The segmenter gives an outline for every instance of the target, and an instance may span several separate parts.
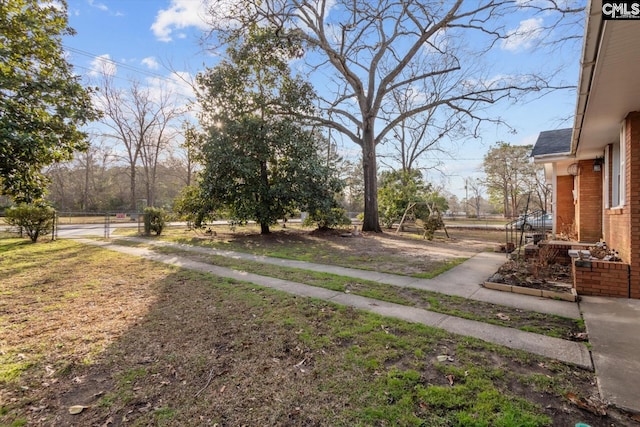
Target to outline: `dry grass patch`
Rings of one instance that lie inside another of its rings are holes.
[[[120,338],[125,331],[146,315],[156,298],[152,284],[170,274],[172,267],[159,266],[143,260],[133,261],[125,257],[95,248],[79,245],[69,241],[44,242],[34,245],[18,239],[0,240],[0,274],[2,278],[0,285],[0,332],[2,348],[0,355],[0,382],[6,385],[16,382],[20,387],[1,387],[0,402],[30,401],[32,395],[46,389],[58,386],[59,375],[72,372],[77,366],[93,364],[107,347]]]

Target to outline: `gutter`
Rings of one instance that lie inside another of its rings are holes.
[[[581,66],[578,86],[576,110],[572,135],[571,148],[571,154],[576,155],[578,148],[587,107],[595,69],[601,45],[602,35],[604,28],[604,24],[602,20],[602,0],[589,0],[587,7],[588,13],[585,24],[585,32],[581,60]],[[599,5],[599,8],[593,9]]]
[[[540,163],[540,162],[544,163],[556,161],[560,161],[570,159],[576,157],[570,152],[565,152],[561,153],[553,153],[541,155],[537,155],[533,156],[534,163]]]

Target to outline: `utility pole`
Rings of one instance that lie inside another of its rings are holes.
[[[465,193],[465,215],[468,219],[469,216],[468,209],[469,204],[468,201],[468,185],[467,178],[465,178],[465,187],[464,185]]]

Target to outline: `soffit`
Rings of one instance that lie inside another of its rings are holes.
[[[629,112],[640,111],[640,20],[628,20],[626,21],[603,21],[600,44],[597,53],[593,75],[589,91],[576,153],[577,158],[592,158],[596,156],[601,156],[603,147],[619,138],[620,124]]]

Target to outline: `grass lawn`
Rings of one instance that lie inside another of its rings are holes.
[[[212,234],[207,234],[202,231],[188,230],[183,226],[172,226],[165,230],[160,238],[162,240],[223,250],[242,252],[273,257],[370,270],[388,273],[428,278],[479,252],[493,249],[496,243],[504,239],[504,232],[492,230],[453,230],[449,232],[452,238],[446,238],[443,231],[436,232],[436,237],[431,241],[427,241],[418,234],[410,232],[397,234],[392,230],[386,230],[383,234],[367,233],[365,237],[353,238],[341,237],[347,230],[335,230],[320,232],[291,223],[286,229],[275,225],[271,234],[265,236],[259,235],[259,227],[253,225],[231,228],[226,225],[211,226]],[[123,228],[117,230],[113,237],[124,236],[138,236],[137,230]],[[467,239],[468,234],[472,236],[471,240]]]
[[[64,240],[34,244],[6,237],[0,243],[0,425],[87,426],[91,425],[178,426],[235,425],[420,426],[521,426],[572,425],[582,421],[592,425],[624,425],[627,419],[616,413],[602,418],[577,408],[567,398],[570,392],[584,398],[597,394],[594,374],[575,367],[477,340],[312,299],[299,298],[254,285],[167,266]],[[80,404],[83,411],[71,416],[69,408]]]
[[[398,304],[422,308],[432,311],[464,318],[565,339],[571,336],[585,331],[583,319],[572,319],[555,315],[545,314],[458,297],[421,289],[399,287],[372,281],[325,273],[293,268],[217,255],[208,255],[190,252],[182,246],[178,249],[173,247],[156,246],[139,241],[121,240],[113,241],[119,245],[147,247],[164,254],[173,254],[218,266],[310,285],[341,292],[345,292]],[[458,257],[452,262],[445,263],[442,268],[437,268],[429,276],[433,277],[459,264]]]

